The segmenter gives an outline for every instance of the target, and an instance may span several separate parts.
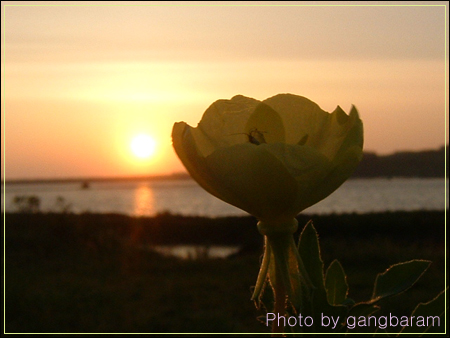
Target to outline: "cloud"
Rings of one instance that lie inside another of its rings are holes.
[[[286,7],[198,6],[121,6],[33,7],[8,7],[6,13],[6,49],[7,60],[26,62],[83,62],[106,61],[194,61],[282,60],[355,59],[429,59],[444,58],[444,46],[445,28],[444,15],[445,7],[392,7],[388,6],[374,7],[315,7],[293,6]]]

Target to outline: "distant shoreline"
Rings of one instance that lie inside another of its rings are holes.
[[[68,178],[26,179],[15,179],[11,180],[1,181],[2,184],[31,184],[54,183],[82,183],[86,182],[90,183],[95,182],[110,182],[133,181],[150,181],[173,180],[182,180],[191,179],[190,175],[186,173],[178,173],[180,174],[160,175],[134,176],[110,177],[90,177]]]
[[[39,179],[24,179],[10,180],[6,181],[6,185],[13,184],[56,184],[77,183],[77,184],[105,182],[128,182],[151,181],[183,180],[189,180],[194,181],[190,175],[186,174],[180,174],[175,176],[169,175],[153,176],[131,177],[104,177],[82,178],[71,178]],[[421,177],[417,176],[353,176],[349,178],[349,180],[366,179],[394,179],[398,178],[425,179],[444,179],[444,176],[425,176]],[[1,185],[5,185],[5,181],[1,181]]]
[[[415,152],[397,152],[391,155],[384,155],[380,156],[372,152],[365,152],[362,160],[351,179],[360,178],[444,178],[445,174],[449,177],[449,168],[445,162],[449,157],[449,148],[447,144],[447,147],[443,146],[436,150],[430,150]],[[162,175],[128,176],[110,177],[83,177],[61,178],[35,178],[13,179],[1,180],[1,184],[31,184],[54,183],[75,183],[88,184],[92,182],[110,182],[133,181],[150,181],[173,180],[179,180],[192,179],[188,173],[172,173],[174,174]]]

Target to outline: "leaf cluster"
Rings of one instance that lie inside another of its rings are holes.
[[[294,317],[298,320],[289,321],[297,325],[285,325],[285,331],[292,333],[336,333],[340,334],[355,333],[391,333],[396,330],[393,335],[408,333],[422,334],[427,333],[443,333],[445,326],[444,322],[446,313],[445,290],[427,303],[419,303],[412,312],[410,316],[397,317],[394,327],[389,327],[389,320],[387,325],[381,325],[380,316],[376,316],[381,308],[382,300],[401,294],[412,287],[420,278],[430,266],[430,261],[418,259],[392,265],[376,277],[371,298],[366,301],[357,303],[352,299],[348,297],[349,287],[344,269],[338,260],[333,260],[325,271],[320,249],[318,234],[310,220],[301,233],[298,244],[298,251],[305,268],[314,287],[310,293],[302,293],[302,308],[296,308],[292,302],[287,301],[286,317]],[[271,313],[274,312],[273,292],[267,282],[265,288],[261,294],[256,305]],[[313,318],[307,324],[299,322],[299,316]]]

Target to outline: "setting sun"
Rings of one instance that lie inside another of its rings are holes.
[[[130,146],[132,151],[134,155],[142,159],[151,157],[154,153],[155,151],[156,143],[154,139],[150,136],[146,134],[139,134],[132,139]]]

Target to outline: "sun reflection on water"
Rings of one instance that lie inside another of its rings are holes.
[[[141,182],[135,191],[134,202],[134,214],[138,216],[150,216],[155,214],[155,200],[153,191],[147,182]]]

